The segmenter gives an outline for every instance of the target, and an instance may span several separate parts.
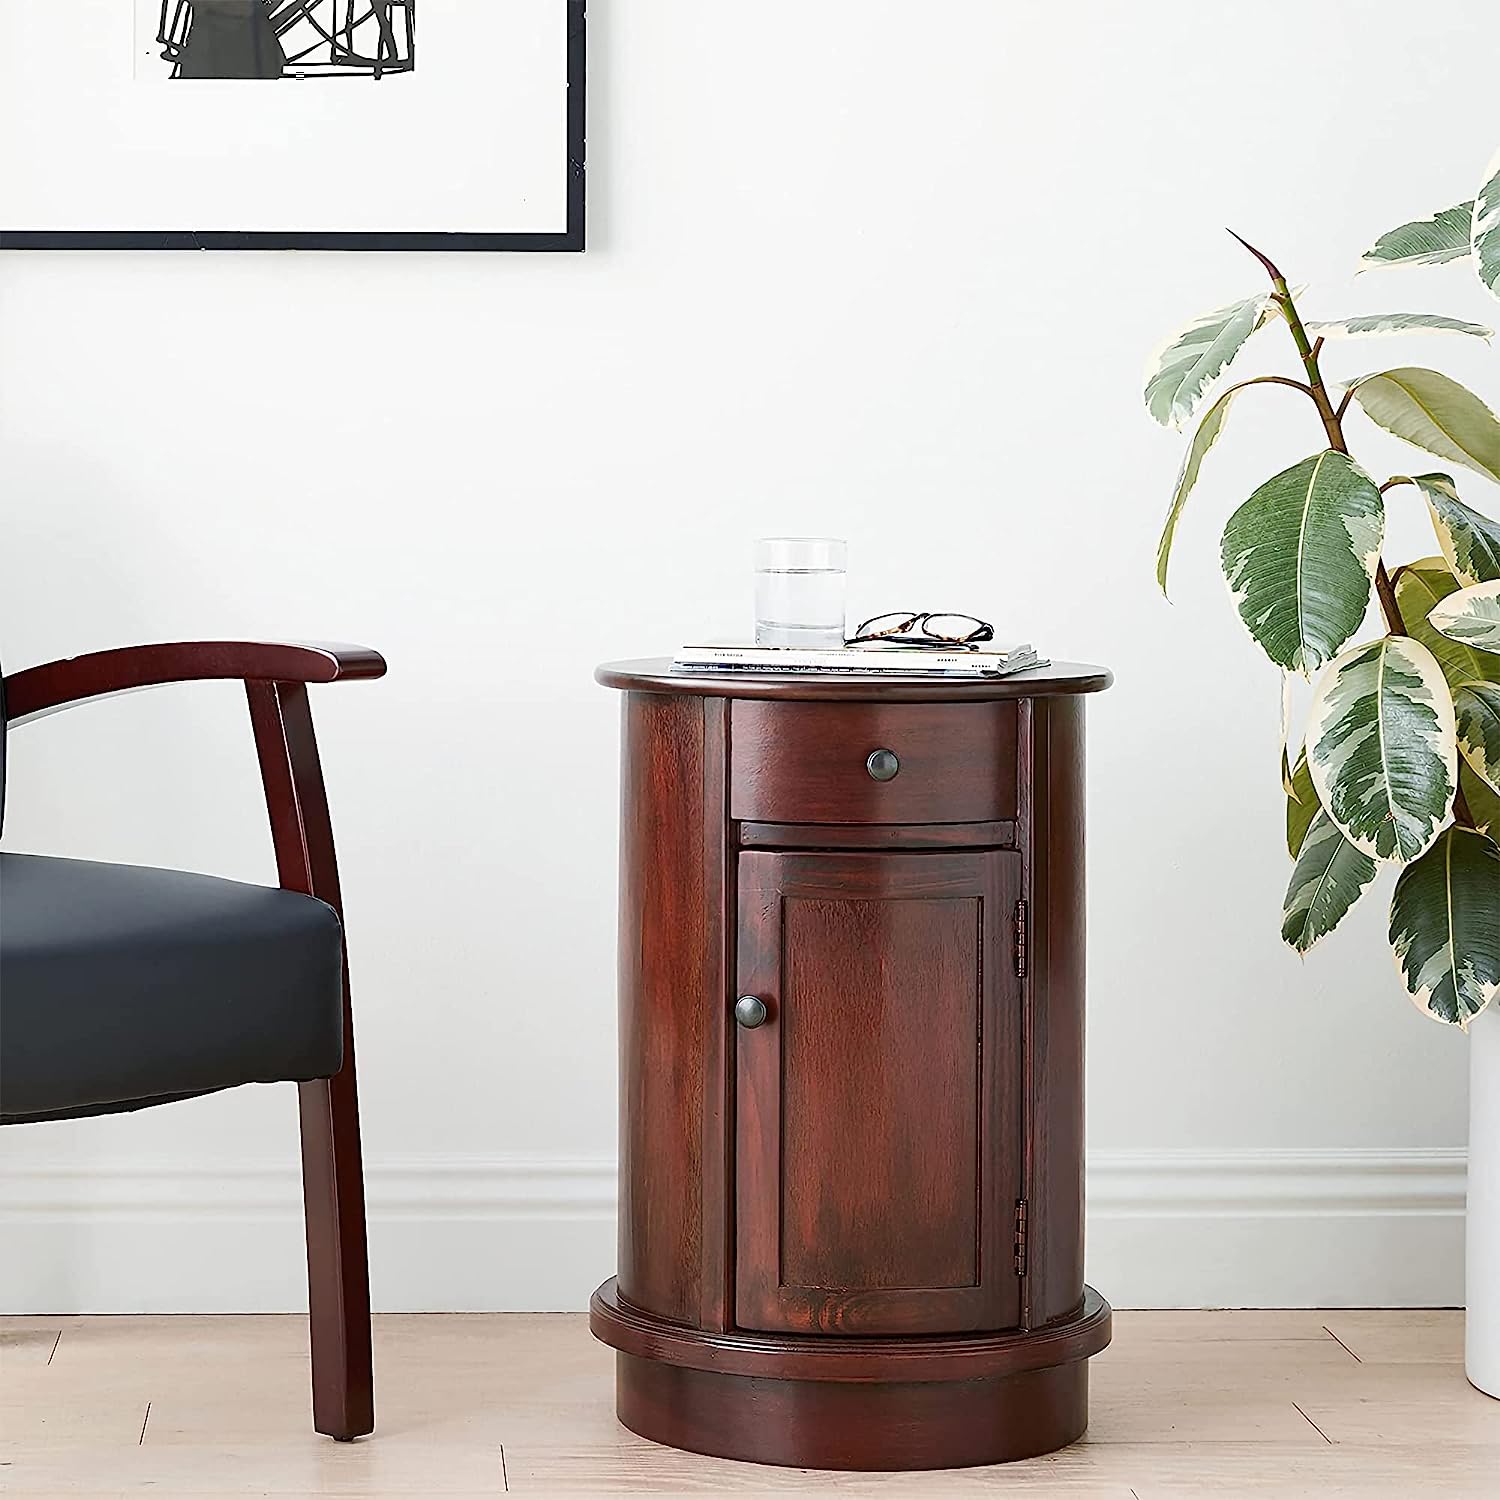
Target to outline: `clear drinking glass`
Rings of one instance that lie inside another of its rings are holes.
[[[845,603],[847,543],[839,538],[764,538],[755,543],[755,573],[756,641],[757,645],[816,649],[841,648],[845,638]]]

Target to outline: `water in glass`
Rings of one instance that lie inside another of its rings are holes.
[[[846,542],[829,538],[767,538],[755,543],[755,573],[756,641],[757,645],[816,649],[839,648],[845,640]]]

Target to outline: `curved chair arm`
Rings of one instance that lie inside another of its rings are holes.
[[[281,887],[315,896],[343,915],[332,829],[306,685],[383,676],[387,666],[378,652],[358,646],[199,642],[150,645],[94,653],[28,669],[3,679],[9,723],[35,718],[92,698],[176,682],[239,678],[245,685]],[[344,968],[344,1060],[337,1076],[299,1084],[309,1283],[314,1419],[317,1430],[347,1441],[374,1429],[364,1192],[347,956]]]
[[[224,679],[252,682],[325,683],[348,679],[377,679],[387,671],[383,657],[369,648],[349,645],[234,642],[189,642],[136,646],[102,651],[36,666],[5,677],[4,688],[8,721],[13,725],[100,696],[179,682]]]

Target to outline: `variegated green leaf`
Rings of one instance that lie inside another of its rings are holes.
[[[1500,683],[1473,683],[1458,689],[1453,695],[1460,752],[1471,769],[1496,793],[1500,793]]]
[[[1343,647],[1364,620],[1383,534],[1384,504],[1377,485],[1346,456],[1329,449],[1281,472],[1259,488],[1228,520],[1221,544],[1222,566],[1246,628],[1275,664],[1309,676]]]
[[[1456,689],[1468,682],[1489,680],[1500,681],[1500,657],[1452,641],[1439,633],[1429,622],[1428,617],[1437,604],[1457,590],[1459,586],[1444,558],[1433,557],[1404,566],[1393,576],[1397,601],[1407,633],[1428,649],[1437,660],[1451,688]]]
[[[1500,422],[1486,404],[1460,384],[1432,370],[1415,367],[1401,367],[1363,378],[1351,384],[1353,398],[1371,419],[1386,430],[1420,448],[1500,482]]]
[[[1203,460],[1220,435],[1234,397],[1253,382],[1242,382],[1224,391],[1207,411],[1194,434],[1176,484],[1173,497],[1159,542],[1157,554],[1157,579],[1162,592],[1166,595],[1169,558],[1177,525],[1187,498],[1197,481]]]
[[[1335,927],[1376,874],[1376,862],[1348,841],[1324,811],[1317,809],[1295,863],[1285,897],[1281,937],[1300,953],[1304,953]]]
[[[1482,831],[1500,832],[1500,796],[1475,774],[1467,762],[1461,760],[1459,771],[1459,785],[1476,827]]]
[[[1284,791],[1290,797],[1294,792],[1294,773],[1289,757],[1293,711],[1293,677],[1289,673],[1281,672],[1280,712],[1281,778]],[[1299,763],[1305,758],[1305,749],[1299,745],[1298,754]]]
[[[1410,266],[1438,264],[1467,256],[1471,249],[1471,227],[1474,203],[1468,202],[1439,212],[1430,219],[1406,223],[1381,236],[1373,247],[1361,257],[1360,269],[1385,266]]]
[[[1212,381],[1222,372],[1251,334],[1263,325],[1276,306],[1271,294],[1256,296],[1204,315],[1165,342],[1152,359],[1145,391],[1145,402],[1152,416],[1161,424],[1180,427],[1190,417]]]
[[[1391,636],[1346,652],[1329,667],[1317,684],[1309,712],[1308,767],[1323,808],[1352,843],[1374,858],[1409,862],[1429,846],[1450,814],[1455,792],[1458,762],[1454,708],[1448,686],[1433,655],[1410,637]]]
[[[1471,240],[1479,279],[1493,295],[1500,297],[1500,155],[1496,156],[1486,174],[1486,179],[1475,200],[1472,219]]]
[[[1305,742],[1303,730],[1296,733],[1296,765],[1292,762],[1295,683],[1293,674],[1283,671],[1280,675],[1279,715],[1280,771],[1283,792],[1290,799],[1298,796],[1297,774],[1305,772]]]
[[[1454,825],[1443,832],[1429,851],[1405,869],[1397,881],[1391,905],[1389,934],[1398,969],[1417,1008],[1435,1020],[1464,1027],[1491,1002],[1500,985],[1500,849],[1487,835]]]
[[[1301,851],[1309,828],[1321,809],[1308,768],[1305,748],[1298,756],[1290,776],[1291,785],[1287,795],[1286,826],[1288,852],[1295,860]]]
[[[1477,337],[1487,340],[1493,337],[1494,330],[1484,325],[1437,315],[1402,313],[1363,315],[1334,321],[1305,323],[1306,332],[1325,338],[1376,336],[1390,336],[1413,333],[1450,333]]]
[[[1468,585],[1500,578],[1500,525],[1468,507],[1460,500],[1451,477],[1443,474],[1426,474],[1409,479],[1426,500],[1445,560],[1461,583]]]
[[[1428,615],[1429,622],[1440,634],[1453,641],[1487,653],[1500,653],[1500,580],[1474,585],[1458,590],[1440,602]]]

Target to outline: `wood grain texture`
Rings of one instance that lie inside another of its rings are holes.
[[[835,893],[783,898],[782,950],[785,957],[776,1025],[780,1030],[780,1274],[784,1285],[852,1292],[972,1288],[979,1283],[978,1198],[981,1140],[983,897],[851,898],[835,887]],[[742,1058],[765,1042],[768,1054],[777,1038],[764,1032],[744,1039]]]
[[[1090,1366],[1090,1425],[1082,1440],[1044,1458],[994,1468],[866,1476],[747,1465],[666,1447],[622,1431],[613,1412],[614,1351],[591,1340],[583,1317],[524,1315],[385,1315],[374,1318],[375,1349],[382,1374],[382,1435],[354,1446],[317,1442],[306,1433],[303,1391],[288,1374],[306,1354],[302,1317],[78,1317],[0,1320],[0,1489],[19,1497],[340,1495],[351,1497],[524,1494],[551,1495],[1023,1496],[1028,1500],[1202,1500],[1333,1500],[1493,1499],[1500,1456],[1500,1404],[1469,1388],[1462,1373],[1462,1311],[1119,1312],[1113,1342]],[[9,1353],[56,1345],[51,1364]],[[1302,1412],[1328,1423],[1340,1441],[1329,1443]]]
[[[1083,699],[1042,700],[1033,705],[1030,762],[1031,921],[1029,995],[1031,1086],[1031,1256],[1028,1313],[1033,1326],[1070,1315],[1079,1305],[1084,1289],[1084,1021],[1085,995],[1085,771]]]
[[[217,641],[165,643],[111,649],[43,664],[10,675],[4,682],[8,719],[14,724],[88,699],[136,689],[189,681],[225,679],[268,682],[315,683],[377,678],[385,674],[385,663],[380,654],[364,646]]]
[[[986,822],[914,825],[858,825],[790,824],[746,822],[738,824],[740,849],[798,849],[803,850],[878,849],[905,850],[936,849],[1013,848],[1016,843],[1016,824],[1012,819]]]
[[[1009,917],[1019,892],[1019,856],[1012,854],[758,854],[741,855],[738,989],[761,997],[772,1010],[768,1024],[738,1038],[738,1321],[741,1327],[850,1334],[920,1333],[1010,1327],[1020,1310],[1010,1242],[1020,1184],[1021,1091],[1018,984],[1004,962]]]
[[[594,1332],[623,1355],[619,1405],[624,1421],[684,1447],[799,1463],[956,1463],[1062,1443],[1083,1418],[1086,1360],[1109,1342],[1109,1308],[1082,1285],[1082,693],[1108,685],[1106,672],[1053,673],[1034,696],[997,684],[954,700],[829,680],[713,685],[606,667],[600,680],[625,686],[621,930],[621,1266],[593,1301]],[[738,993],[763,1001],[766,1023],[742,1028],[731,1020]],[[901,1391],[949,1383],[966,1418],[954,1427],[936,1396]],[[895,778],[875,780],[865,761],[878,748],[900,758]],[[861,1398],[825,1395],[830,1382],[864,1387]],[[735,1435],[769,1415],[764,1442]]]
[[[1082,663],[1056,662],[1047,667],[1005,678],[973,680],[931,680],[858,677],[729,676],[699,677],[673,673],[666,657],[613,661],[596,668],[595,679],[602,685],[620,690],[791,702],[954,703],[1014,700],[1103,691],[1111,685],[1113,676],[1106,668]]]
[[[1109,1344],[1113,1314],[1108,1304],[1090,1287],[1077,1314],[1040,1330],[875,1337],[830,1337],[815,1333],[801,1335],[740,1329],[723,1332],[695,1329],[660,1320],[623,1301],[613,1278],[598,1288],[590,1302],[590,1325],[596,1337],[620,1351],[700,1370],[773,1380],[779,1378],[862,1383],[940,1383],[982,1379],[1086,1359]]]
[[[1088,1364],[1080,1362],[998,1377],[945,1384],[861,1384],[795,1380],[757,1381],[747,1377],[708,1373],[620,1353],[617,1357],[618,1414],[624,1426],[655,1441],[698,1452],[759,1463],[829,1470],[931,1470],[1013,1461],[1052,1451],[1077,1439],[1087,1426]]]
[[[343,1057],[336,1076],[298,1084],[308,1273],[314,1427],[320,1432],[346,1442],[370,1433],[374,1426],[374,1407],[367,1238],[353,1023],[347,947],[343,959]],[[246,688],[281,886],[323,900],[344,918],[331,821],[306,686],[302,682],[247,682]]]
[[[623,1297],[660,1317],[696,1325],[703,1307],[705,1124],[710,998],[704,991],[706,955],[718,932],[716,894],[705,880],[705,779],[708,753],[702,701],[654,694],[628,694],[623,702],[619,917],[620,1099],[619,1281]]]
[[[846,824],[929,824],[983,822],[1015,818],[1016,809],[1016,707],[1007,703],[905,705],[845,703],[804,704],[738,701],[731,706],[730,816],[743,821]],[[893,779],[878,782],[867,770],[866,757],[878,749],[893,751],[901,765]]]
[[[702,952],[701,1002],[704,1010],[704,1060],[702,1242],[700,1325],[714,1330],[733,1326],[734,1069],[735,1045],[731,987],[733,968],[736,857],[731,845],[727,815],[728,704],[722,699],[702,700],[704,727],[704,766],[701,858],[706,922]]]

